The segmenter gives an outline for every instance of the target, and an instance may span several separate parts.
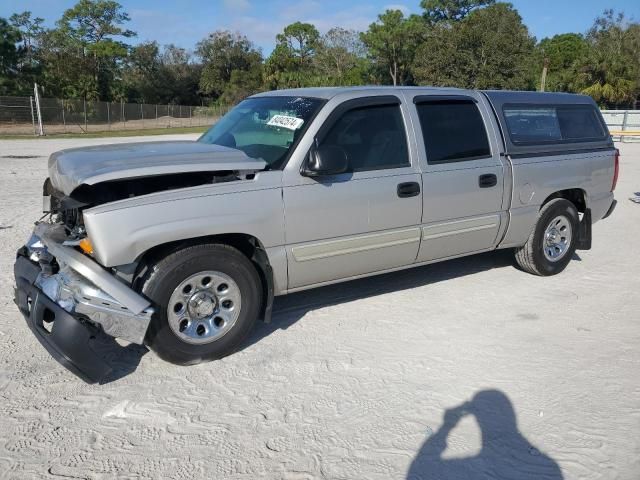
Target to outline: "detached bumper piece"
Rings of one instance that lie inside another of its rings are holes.
[[[112,371],[111,366],[102,359],[90,346],[91,341],[98,330],[95,326],[76,318],[48,298],[35,284],[37,278],[41,270],[39,266],[30,261],[25,255],[25,250],[21,249],[18,254],[14,269],[16,283],[15,296],[15,302],[26,320],[29,327],[39,341],[56,360],[73,373],[88,383],[98,383]]]

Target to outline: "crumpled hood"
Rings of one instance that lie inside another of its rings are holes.
[[[51,155],[48,162],[49,177],[53,187],[67,195],[82,184],[94,185],[103,182],[122,179],[178,173],[205,171],[209,172],[226,170],[257,171],[266,168],[266,162],[248,157],[244,152],[235,149],[192,141],[160,141],[154,142],[116,144],[70,149],[57,152]]]

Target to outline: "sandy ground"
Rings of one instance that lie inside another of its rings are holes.
[[[580,253],[563,274],[548,279],[531,276],[512,268],[509,252],[497,252],[279,298],[272,325],[261,325],[244,350],[221,361],[190,367],[176,367],[137,347],[114,356],[119,372],[108,385],[87,386],[52,360],[28,330],[12,301],[14,252],[27,237],[39,211],[47,154],[60,148],[118,141],[114,139],[0,141],[0,157],[33,155],[38,158],[0,158],[0,478],[212,478],[341,479],[347,478],[538,479],[640,479],[640,206],[627,200],[640,186],[640,145],[622,145],[622,171],[617,193],[620,203],[613,217],[594,226],[594,249]]]

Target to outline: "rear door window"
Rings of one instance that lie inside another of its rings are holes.
[[[429,164],[440,164],[454,162],[466,161],[483,158],[487,158],[491,156],[488,138],[482,117],[474,101],[464,99],[456,100],[429,100],[416,105],[419,118]]]
[[[555,106],[541,105],[504,105],[503,111],[511,141],[514,145],[584,142],[604,139],[606,135],[597,113],[594,108],[588,105],[559,105]]]

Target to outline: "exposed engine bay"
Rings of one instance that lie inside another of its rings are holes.
[[[51,223],[61,223],[65,228],[71,240],[83,238],[86,234],[81,214],[84,209],[116,201],[159,192],[212,184],[251,179],[255,174],[228,170],[212,172],[207,171],[179,173],[138,178],[129,178],[110,181],[93,185],[83,184],[76,188],[69,196],[55,189],[49,177],[43,185],[43,212],[50,214]]]

